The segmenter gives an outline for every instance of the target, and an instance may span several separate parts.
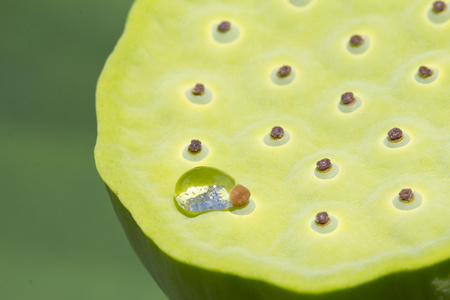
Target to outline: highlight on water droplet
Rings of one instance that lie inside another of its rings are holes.
[[[228,21],[223,21],[219,23],[212,26],[211,33],[213,37],[216,42],[224,44],[233,42],[239,38],[240,34],[239,28],[230,22]]]
[[[416,191],[412,191],[412,190],[408,188],[409,189],[403,189],[397,194],[396,194],[392,200],[392,203],[394,207],[400,210],[412,210],[419,207],[422,203],[422,196]]]
[[[364,35],[352,35],[348,41],[347,39],[346,47],[347,49],[351,54],[358,55],[365,53],[369,48],[371,43],[371,41],[369,37]]]
[[[254,201],[250,199],[250,191],[243,186],[236,183],[233,177],[217,168],[202,166],[191,169],[183,174],[176,183],[174,201],[178,210],[187,216],[194,217],[200,214],[213,211],[231,211],[235,214],[242,215],[248,214],[254,211],[255,207]]]
[[[327,212],[323,211],[318,213],[317,213],[315,217],[310,224],[311,229],[321,234],[327,234],[332,232],[337,229],[338,225],[338,220],[335,216],[330,216]]]
[[[205,105],[210,103],[213,99],[213,95],[211,91],[201,83],[197,83],[196,85],[192,87],[187,89],[185,92],[185,97],[192,103],[201,105]]]

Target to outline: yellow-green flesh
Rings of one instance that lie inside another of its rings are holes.
[[[426,17],[432,1],[314,1],[305,8],[295,7],[287,1],[161,1],[139,0],[134,5],[123,36],[107,63],[98,85],[97,104],[99,131],[96,153],[96,163],[102,178],[127,208],[144,233],[154,241],[163,252],[180,261],[202,268],[265,281],[293,291],[316,293],[353,286],[396,271],[421,268],[450,258],[450,118],[449,114],[450,74],[450,22],[435,25]],[[212,212],[189,218],[179,212],[173,202],[175,182],[188,169],[203,165],[222,169],[250,190],[257,207],[252,214],[241,216],[226,212]],[[392,205],[392,200],[402,188],[410,188],[423,196],[422,206],[403,212]],[[225,19],[240,29],[240,38],[229,44],[216,43],[210,29]],[[339,227],[330,234],[321,234],[311,229],[311,222],[319,211],[326,211],[339,220]],[[213,92],[213,101],[206,105],[193,104],[186,99],[184,91],[201,82]],[[209,155],[201,162],[190,162],[181,155],[191,139],[198,139],[209,148]],[[321,180],[314,176],[315,162],[326,157],[339,167],[339,174],[332,180]],[[404,147],[393,149],[382,144],[387,132],[394,127],[400,128],[412,138]],[[268,147],[262,139],[275,126],[282,126],[290,135],[290,142],[279,147]],[[279,87],[271,81],[270,73],[283,65],[290,65],[296,72],[294,82]],[[340,95],[350,91],[361,99],[363,105],[354,112],[345,114],[338,110]],[[354,33],[370,37],[370,47],[363,55],[348,53],[347,42]],[[414,77],[421,65],[439,69],[438,79],[430,84],[419,84]]]

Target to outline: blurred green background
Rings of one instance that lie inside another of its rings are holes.
[[[120,37],[132,0],[42,0],[38,1],[0,0],[0,234],[0,299],[10,300],[21,299],[167,299],[144,268],[132,250],[113,210],[104,185],[95,168],[93,153],[96,137],[95,94],[96,83],[106,59]]]

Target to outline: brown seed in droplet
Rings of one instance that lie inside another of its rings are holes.
[[[284,132],[283,128],[279,126],[276,126],[272,128],[270,135],[273,139],[280,139],[284,136]]]
[[[341,95],[341,102],[346,105],[350,105],[354,103],[356,100],[353,93],[351,92],[347,92]]]
[[[433,71],[427,67],[425,66],[421,66],[418,71],[420,76],[421,76],[425,78],[430,77],[432,74],[433,76]]]
[[[396,142],[400,141],[403,137],[403,133],[401,129],[395,127],[390,130],[389,129],[388,136],[389,138],[392,142]]]
[[[277,76],[282,78],[285,77],[289,76],[291,74],[291,70],[292,70],[290,66],[286,65],[282,66],[279,70],[278,69]]]
[[[330,220],[329,216],[327,212],[318,212],[315,219],[316,224],[324,226],[323,225],[329,224]]]
[[[433,10],[438,13],[444,11],[447,7],[446,3],[443,1],[435,1],[433,4]]]
[[[205,88],[203,84],[199,83],[197,83],[191,91],[193,95],[198,95],[196,96],[204,94],[205,90]]]
[[[411,202],[414,198],[414,194],[411,189],[402,189],[399,194],[400,199],[405,202]]]
[[[317,169],[322,172],[327,171],[328,171],[332,168],[332,164],[330,160],[331,159],[325,158],[316,163]]]
[[[358,35],[353,35],[350,39],[350,44],[353,46],[360,46],[365,42],[362,36]]]
[[[230,22],[226,21],[224,21],[220,23],[217,28],[218,31],[224,33],[230,30],[231,26]]]
[[[231,203],[232,201],[233,206],[242,206],[246,205],[249,201],[251,194],[249,190],[245,187],[239,184],[238,184],[231,189],[229,196]]]
[[[191,140],[191,142],[188,148],[188,151],[193,154],[195,154],[199,153],[202,149],[201,141],[199,140]]]

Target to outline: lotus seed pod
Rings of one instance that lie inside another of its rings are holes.
[[[168,1],[136,0],[130,13],[124,33],[107,62],[98,83],[97,92],[98,137],[95,152],[97,168],[108,188],[114,207],[136,252],[169,299],[251,299],[450,299],[450,217],[450,175],[450,133],[449,112],[450,78],[450,26],[447,8],[437,13],[432,1],[414,0],[381,1],[367,0],[197,1],[176,0]],[[233,189],[237,182],[243,182],[252,195]],[[198,137],[202,144],[194,142],[189,153],[189,140]]]

